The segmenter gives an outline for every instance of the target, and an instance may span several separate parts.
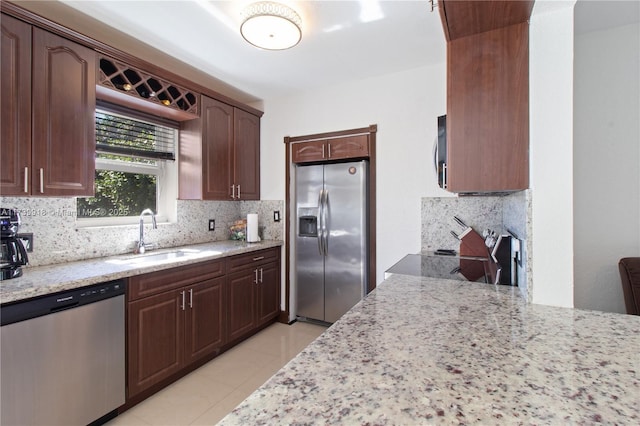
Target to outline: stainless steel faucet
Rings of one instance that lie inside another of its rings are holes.
[[[146,249],[152,249],[152,244],[144,244],[144,216],[149,214],[152,218],[153,229],[157,229],[157,224],[155,215],[152,210],[147,208],[141,212],[139,219],[139,238],[137,252],[141,254],[145,253]]]

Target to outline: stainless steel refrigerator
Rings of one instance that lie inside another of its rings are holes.
[[[296,314],[298,318],[333,323],[365,296],[368,282],[368,161],[317,165],[297,165],[295,170],[296,220]]]

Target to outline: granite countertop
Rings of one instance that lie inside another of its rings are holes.
[[[408,425],[442,423],[447,424],[640,424],[640,317],[528,304],[519,296],[517,288],[393,274],[221,421],[221,425],[262,424]]]
[[[282,241],[269,240],[253,243],[248,243],[241,241],[226,240],[150,251],[143,255],[127,254],[52,265],[23,268],[23,276],[0,282],[0,303],[6,303],[76,288],[107,281],[205,261],[282,245]],[[183,255],[173,258],[166,259],[156,257],[160,254],[181,251]]]

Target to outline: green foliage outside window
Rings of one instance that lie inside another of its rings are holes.
[[[127,216],[135,216],[147,208],[157,211],[156,204],[157,180],[156,176],[152,175],[103,170],[96,170],[95,180],[96,196],[77,199],[77,218],[85,218]]]

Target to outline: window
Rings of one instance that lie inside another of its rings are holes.
[[[95,114],[96,128],[96,151],[95,196],[77,198],[77,216],[79,224],[88,226],[133,223],[144,209],[150,208],[163,220],[175,220],[176,180],[175,150],[178,131],[178,124],[171,121],[149,116],[109,104],[100,104]]]

